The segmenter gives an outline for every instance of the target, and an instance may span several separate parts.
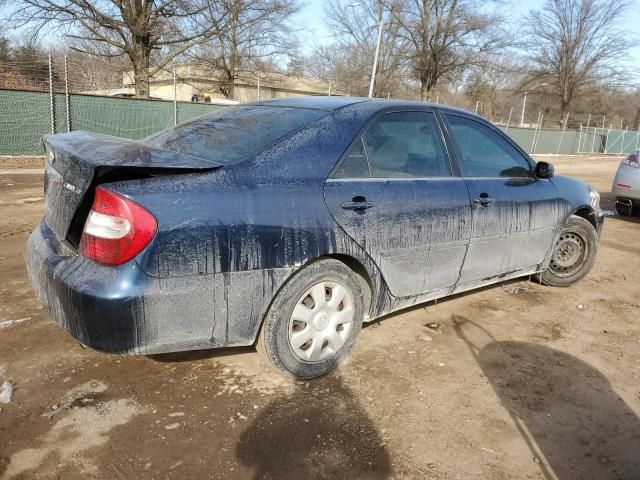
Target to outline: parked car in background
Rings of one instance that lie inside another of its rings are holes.
[[[462,110],[423,103],[338,97],[312,97],[276,100],[221,109],[138,141],[82,132],[46,136],[45,218],[28,239],[25,258],[34,291],[56,321],[81,343],[106,352],[146,354],[256,344],[273,366],[298,378],[313,378],[334,369],[352,348],[363,322],[417,304],[517,277],[536,274],[545,285],[568,286],[581,279],[594,265],[603,217],[597,193],[578,180],[554,175],[551,164],[533,161],[513,140],[484,119]]]
[[[123,98],[136,98],[135,94],[133,91],[123,90],[122,91],[118,91],[109,93],[108,96],[112,97]],[[149,99],[154,100],[163,100],[162,98],[155,96],[150,96]]]
[[[621,163],[614,179],[612,190],[616,198],[616,209],[619,214],[627,216],[632,215],[635,209],[640,208],[640,150],[637,150],[626,157]]]
[[[235,100],[229,99],[223,99],[212,97],[208,93],[202,94],[196,94],[191,95],[191,103],[207,103],[217,105],[227,105],[227,106],[240,104],[240,102]]]

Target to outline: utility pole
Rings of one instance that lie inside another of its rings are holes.
[[[177,125],[178,121],[177,102],[177,89],[176,74],[176,70],[174,67],[173,72],[173,87],[174,119],[174,125]]]
[[[521,116],[520,126],[521,128],[524,127],[524,122],[526,106],[527,96],[527,91],[524,92],[522,111]]]
[[[65,100],[66,120],[67,132],[71,131],[70,107],[69,85],[68,80],[68,60],[66,54],[64,57],[64,64],[65,86]]]
[[[512,116],[513,112],[513,105],[510,110],[506,126],[505,132],[508,132]]]
[[[381,43],[383,27],[383,12],[381,7],[380,15],[378,23],[378,33],[375,54],[371,77],[368,97],[373,98],[375,79],[377,69],[379,53]]]
[[[563,139],[567,126],[569,116],[569,112],[568,111],[563,124],[563,127],[559,143],[558,145],[557,154],[561,153],[560,152],[561,147]]]
[[[373,98],[375,79],[378,64],[379,54],[381,44],[383,28],[384,23],[383,18],[384,8],[382,4],[380,6],[380,14],[378,20],[378,29],[376,46],[375,53],[370,82],[368,97]],[[354,8],[360,7],[363,5],[359,2],[352,2],[347,6]]]
[[[50,107],[50,112],[51,134],[55,133],[55,122],[54,101],[53,76],[52,70],[53,66],[52,56],[50,53],[48,56],[49,79]]]

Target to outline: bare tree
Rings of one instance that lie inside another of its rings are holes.
[[[10,23],[17,28],[31,28],[34,35],[55,29],[64,29],[69,37],[76,40],[75,50],[96,55],[128,56],[133,67],[136,97],[149,97],[149,78],[165,67],[174,58],[200,42],[205,41],[220,33],[219,25],[224,19],[204,18],[209,9],[209,0],[18,0],[10,17]],[[155,62],[152,67],[152,54]]]
[[[508,118],[510,108],[514,106],[514,93],[519,93],[518,87],[521,80],[523,67],[512,56],[493,56],[488,59],[487,64],[480,67],[471,67],[466,70],[463,76],[462,90],[469,101],[467,108],[474,109],[478,104],[478,113],[492,119]]]
[[[563,118],[576,98],[586,90],[601,83],[608,82],[621,74],[620,61],[627,55],[627,51],[630,46],[629,36],[618,27],[620,21],[628,9],[628,3],[624,0],[547,0],[542,9],[538,11],[531,11],[526,19],[527,27],[527,47],[533,67],[527,83],[546,83],[555,91],[560,101],[560,118]]]
[[[296,48],[295,32],[290,19],[301,8],[297,0],[221,0],[210,1],[207,16],[211,22],[217,22],[221,33],[196,49],[192,56],[200,63],[210,65],[217,75],[221,75],[223,81],[220,89],[225,97],[232,98],[234,94],[234,86],[240,69],[246,68],[251,64],[263,63],[275,56],[288,54]]]
[[[335,58],[335,67],[331,78],[322,78],[326,81],[330,80],[339,85],[349,86],[351,90],[360,94],[366,94],[375,52],[379,22],[383,22],[382,37],[377,68],[375,75],[375,96],[385,96],[389,93],[398,94],[398,89],[402,84],[400,78],[406,74],[407,58],[406,44],[399,36],[400,25],[393,13],[398,7],[398,0],[366,0],[349,6],[338,0],[332,0],[325,5],[325,15],[329,29],[334,33],[336,41],[331,47],[319,48],[314,52],[314,57]]]
[[[506,29],[504,18],[494,9],[490,9],[492,2],[482,2],[475,0],[404,0],[399,3],[395,15],[400,25],[400,38],[409,45],[408,56],[412,64],[416,79],[420,82],[420,96],[423,101],[430,99],[433,90],[441,80],[450,80],[470,67],[486,66],[490,63],[494,54],[502,52],[513,44],[512,37]]]
[[[344,4],[336,0],[331,0],[326,9],[329,27],[337,35],[337,45],[350,45],[358,50],[358,55],[373,60],[378,22],[381,18],[384,26],[379,64],[376,74],[376,94],[416,88],[420,92],[421,100],[428,100],[439,83],[454,81],[472,67],[488,67],[497,53],[512,45],[512,38],[506,29],[504,20],[496,11],[486,7],[488,3],[477,0],[369,0],[359,3],[362,8],[345,8]],[[353,62],[354,67],[359,66],[357,62]]]
[[[335,93],[359,96],[367,96],[372,58],[362,55],[359,49],[353,45],[336,43],[328,46],[318,46],[306,57],[302,61],[302,68],[305,74],[310,77],[326,83],[331,83]]]

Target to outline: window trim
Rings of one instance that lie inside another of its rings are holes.
[[[536,180],[535,171],[535,161],[512,139],[502,131],[491,123],[481,118],[460,112],[444,110],[440,112],[445,131],[453,150],[456,162],[459,167],[460,176],[464,178],[475,179],[489,179],[493,180],[497,179],[508,180]],[[487,127],[514,148],[523,158],[529,166],[529,177],[517,177],[495,176],[488,177],[468,176],[464,176],[463,171],[463,155],[452,133],[451,127],[448,118],[450,116],[459,117]]]
[[[439,115],[438,109],[432,108],[423,108],[408,107],[404,108],[394,107],[378,111],[368,119],[354,137],[352,141],[336,163],[334,167],[329,174],[327,180],[341,181],[356,180],[383,180],[387,181],[394,180],[419,180],[442,179],[455,178],[460,177],[460,171],[452,156],[449,142],[444,130],[442,121]],[[451,175],[447,176],[409,177],[373,177],[364,135],[369,128],[382,117],[390,114],[407,112],[426,113],[431,113],[433,116],[440,135],[442,146],[451,170]],[[343,162],[348,158],[358,141],[361,141],[365,151],[370,177],[335,177],[336,174]]]
[[[369,178],[373,178],[371,163],[369,159],[369,153],[367,144],[365,141],[364,136],[364,132],[360,135],[359,136],[360,142],[362,146],[369,174]],[[345,158],[345,160],[349,157],[350,153]]]

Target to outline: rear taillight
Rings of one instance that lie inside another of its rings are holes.
[[[123,196],[97,186],[93,204],[86,221],[80,243],[80,253],[88,258],[105,265],[120,265],[130,260],[140,253],[152,240],[157,230],[157,222],[154,216],[147,210],[137,203]]]
[[[639,159],[638,157],[640,152],[636,150],[636,152],[629,155],[623,161],[623,163],[636,168],[640,168],[640,164]]]

